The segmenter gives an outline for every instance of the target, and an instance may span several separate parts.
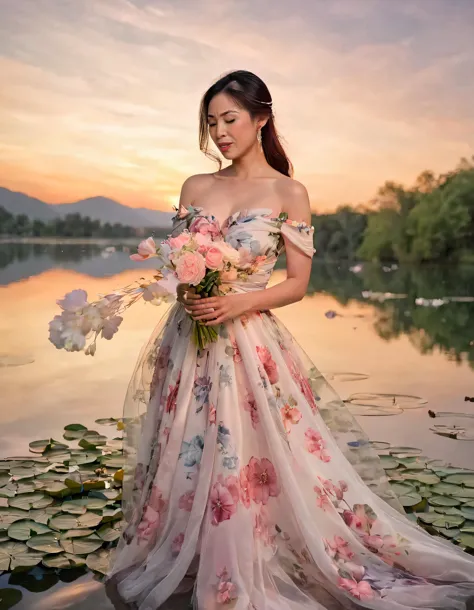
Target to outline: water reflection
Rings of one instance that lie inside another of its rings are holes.
[[[374,328],[379,337],[388,341],[406,334],[413,345],[424,355],[438,350],[457,362],[465,360],[474,368],[474,302],[450,302],[437,307],[416,305],[416,298],[431,299],[446,297],[469,297],[474,295],[474,266],[404,266],[393,269],[374,264],[364,264],[358,273],[351,271],[348,263],[326,263],[315,259],[307,294],[323,293],[331,295],[345,308],[351,301],[367,302],[367,293],[404,295],[402,299],[370,300],[375,310]],[[137,270],[137,276],[144,269],[152,269],[155,265],[153,260],[138,265],[129,259],[129,247],[119,243],[114,246],[101,245],[96,243],[80,244],[0,244],[0,285],[5,286],[56,268],[67,269],[94,278],[111,277],[129,270]],[[283,269],[285,265],[284,257],[280,257],[276,269]],[[61,295],[51,295],[55,298]]]

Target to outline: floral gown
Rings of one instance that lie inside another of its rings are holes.
[[[474,596],[474,559],[448,541],[433,537],[406,518],[388,483],[379,459],[353,416],[280,320],[269,310],[243,315],[219,326],[219,339],[200,351],[190,339],[191,320],[181,304],[176,302],[167,310],[139,358],[126,399],[124,514],[126,524],[106,578],[107,591],[117,608],[147,610],[188,605],[171,606],[187,590],[193,609],[274,610],[324,610],[370,608],[385,610],[432,609],[466,610],[469,597]],[[186,215],[173,217],[173,236],[185,229],[212,232],[237,248],[245,248],[253,264],[248,277],[229,280],[225,288],[229,293],[264,289],[277,259],[285,248],[284,237],[310,257],[314,256],[313,227],[288,219],[285,213],[275,218],[267,208],[248,209],[232,215],[221,225],[201,207],[189,206]]]

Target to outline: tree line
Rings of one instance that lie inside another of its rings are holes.
[[[95,238],[124,238],[136,236],[142,232],[135,228],[118,223],[102,222],[98,220],[94,220],[87,216],[82,216],[77,213],[70,214],[47,221],[32,219],[24,214],[15,215],[0,206],[0,235],[27,237],[46,237]]]
[[[402,185],[388,180],[378,191],[375,198],[367,205],[354,208],[347,206],[339,207],[334,214],[313,215],[312,222],[315,228],[315,245],[319,256],[331,259],[410,262],[410,263],[447,261],[451,262],[474,261],[474,156],[471,160],[463,159],[453,171],[437,176],[432,171],[425,171],[420,174],[411,188],[406,188]]]

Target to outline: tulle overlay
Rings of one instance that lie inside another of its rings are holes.
[[[107,575],[107,588],[119,607],[155,610],[190,588],[194,609],[317,610],[372,608],[383,610],[434,609],[465,610],[467,598],[474,595],[474,559],[448,541],[434,538],[404,516],[402,508],[391,490],[378,457],[358,423],[282,322],[270,310],[247,314],[220,325],[218,340],[200,351],[190,340],[192,322],[181,304],[176,303],[167,309],[138,360],[125,401],[125,467],[123,508],[126,524]],[[231,293],[264,288],[279,254],[285,249],[285,238],[309,256],[313,256],[313,227],[269,214],[272,210],[256,209],[230,216],[222,227],[201,208],[190,206],[186,218],[173,218],[174,235],[208,221],[234,246],[246,247],[260,262],[259,270],[246,282],[230,282]]]

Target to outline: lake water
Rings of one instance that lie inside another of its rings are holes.
[[[377,265],[366,265],[360,272],[350,271],[348,263],[326,264],[315,259],[307,295],[302,301],[274,311],[345,400],[355,393],[380,393],[390,395],[380,403],[379,415],[366,415],[377,410],[359,406],[351,406],[371,439],[421,448],[425,455],[444,459],[457,466],[472,467],[474,459],[474,441],[458,441],[434,434],[430,429],[434,423],[474,426],[474,419],[448,417],[432,420],[427,410],[474,414],[474,403],[464,399],[474,395],[474,304],[470,299],[474,294],[474,267],[383,268]],[[140,349],[169,305],[157,307],[140,302],[127,312],[119,332],[112,341],[99,341],[96,357],[56,350],[48,340],[48,323],[59,310],[55,300],[74,288],[85,288],[92,300],[99,294],[123,286],[149,272],[153,264],[138,265],[129,260],[129,253],[119,248],[110,252],[96,245],[1,244],[0,249],[0,423],[1,427],[0,456],[28,455],[28,442],[51,437],[61,441],[64,426],[72,422],[95,428],[94,420],[100,417],[120,417],[126,388]],[[88,576],[68,587],[59,584],[43,596],[28,597],[15,608],[37,610],[44,608],[81,607],[81,598],[89,606],[96,586]],[[431,299],[444,297],[454,299],[437,307],[415,303],[417,298]],[[285,280],[283,257],[274,272],[269,285]],[[416,398],[395,400],[395,408],[389,408],[392,395],[407,395]],[[93,607],[109,608],[102,596]],[[418,408],[399,409],[397,404]]]

